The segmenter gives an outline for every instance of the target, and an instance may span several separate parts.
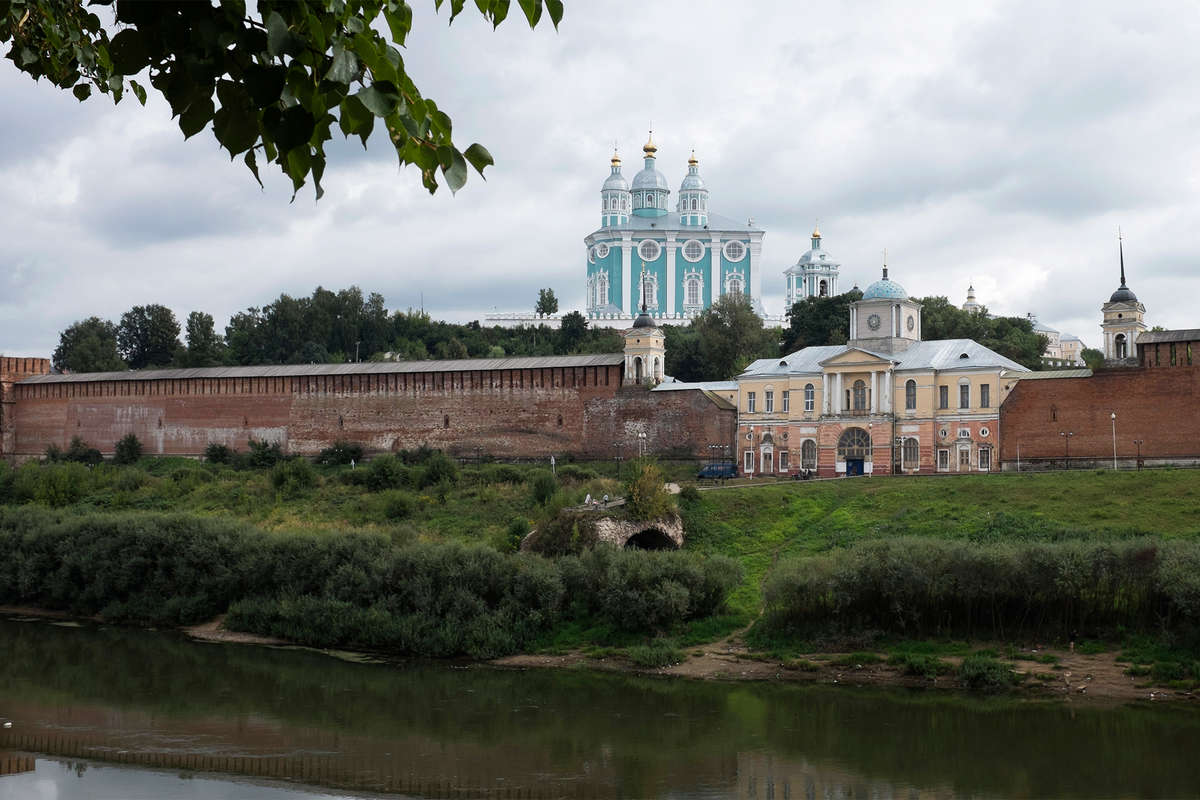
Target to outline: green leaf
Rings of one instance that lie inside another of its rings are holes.
[[[90,97],[91,91],[91,85],[87,84],[77,84],[72,90],[72,92],[77,99],[81,102],[86,100]]]
[[[466,159],[482,177],[484,168],[494,164],[494,161],[488,150],[480,144],[474,143],[467,148],[463,155]]]
[[[213,116],[215,107],[211,97],[201,97],[191,103],[188,107],[179,117],[179,126],[187,139],[203,130]]]
[[[564,7],[562,0],[545,0],[546,6],[551,18],[551,20],[556,29],[561,21],[563,15]]]
[[[140,85],[137,81],[131,80],[130,82],[132,90],[142,106],[145,106],[147,95],[145,88]]]
[[[137,74],[149,64],[149,57],[142,34],[137,28],[126,28],[115,35],[109,45],[109,50],[113,63],[114,69],[119,73],[126,76]]]
[[[463,155],[456,150],[452,150],[450,167],[447,168],[443,165],[442,171],[446,178],[447,183],[452,193],[456,193],[467,182],[467,166],[465,161]]]
[[[287,154],[284,166],[286,172],[292,180],[294,190],[292,200],[294,201],[296,192],[302,187],[310,169],[311,157],[308,146],[294,148]]]
[[[351,96],[343,99],[340,108],[339,126],[345,136],[358,135],[365,150],[367,140],[373,129],[375,117],[362,103],[357,97]]]
[[[303,106],[295,105],[281,112],[274,108],[268,108],[263,113],[263,125],[281,154],[287,154],[303,145],[307,145],[315,126],[315,119]]]
[[[389,2],[389,7],[385,8],[383,13],[393,40],[398,45],[403,46],[407,36],[411,29],[412,19],[412,9],[406,3],[400,2],[393,7]]]
[[[359,72],[359,64],[355,54],[338,44],[333,51],[332,63],[323,79],[347,85],[357,77]]]
[[[507,16],[509,8],[509,0],[494,0],[491,5],[490,14],[494,29],[500,25]]]
[[[252,103],[258,108],[263,108],[271,103],[278,102],[283,91],[287,75],[287,69],[282,66],[275,66],[265,67],[257,64],[253,64],[245,68],[243,74],[244,82]]]
[[[259,131],[257,115],[240,105],[226,105],[216,112],[213,121],[214,134],[222,146],[230,152],[231,159],[237,154],[250,149],[258,141]]]
[[[294,54],[296,47],[296,37],[292,34],[282,16],[276,11],[272,11],[268,17],[267,22],[268,51],[271,56],[276,58],[284,54]]]
[[[540,0],[519,0],[519,4],[531,28],[534,28],[540,19],[542,11],[542,5]]]
[[[367,109],[377,116],[385,117],[393,112],[401,98],[392,83],[385,81],[377,81],[353,95],[358,98]]]
[[[250,149],[245,153],[244,162],[254,176],[261,188],[264,188],[259,172],[259,171],[254,150]]]

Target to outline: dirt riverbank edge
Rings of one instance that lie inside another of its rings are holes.
[[[846,654],[822,652],[783,662],[753,653],[735,637],[688,649],[683,662],[662,668],[643,668],[620,656],[593,657],[582,652],[555,654],[530,653],[507,656],[480,663],[511,669],[579,669],[713,681],[769,681],[846,686],[894,687],[961,692],[967,691],[953,674],[932,679],[905,675],[901,669],[883,663],[853,664],[831,663]],[[1031,659],[1008,662],[1023,679],[1009,694],[1037,699],[1060,699],[1089,704],[1139,701],[1193,703],[1200,699],[1200,692],[1149,685],[1146,678],[1126,675],[1127,664],[1116,662],[1117,652],[1086,654],[1053,648],[1026,650]],[[308,649],[349,661],[372,662],[388,661],[386,655],[300,646],[283,639],[225,630],[222,616],[204,623],[179,629],[194,641]],[[97,618],[77,618],[66,613],[26,607],[0,606],[0,615],[15,618],[37,618],[62,624],[80,621],[103,622]],[[962,659],[946,655],[943,660],[956,667]],[[1041,663],[1034,658],[1057,657],[1056,664]]]

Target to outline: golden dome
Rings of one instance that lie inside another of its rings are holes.
[[[654,158],[658,148],[654,143],[652,137],[652,129],[649,134],[647,143],[644,145],[643,150],[646,157]]]
[[[695,156],[694,148],[688,161],[689,166],[695,166],[699,164]]]
[[[814,225],[814,229],[812,233],[811,238],[817,238],[817,239],[821,238],[821,234],[817,225]]]
[[[614,152],[611,161],[611,166],[620,166],[621,160],[615,147]]]

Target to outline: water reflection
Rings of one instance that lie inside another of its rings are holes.
[[[173,635],[110,629],[72,629],[0,620],[0,716],[14,720],[14,729],[0,732],[0,749],[161,769],[290,780],[335,790],[435,797],[741,797],[745,798],[1192,795],[1200,785],[1200,766],[1192,755],[1200,737],[1200,718],[1188,708],[1079,709],[1000,700],[980,701],[942,696],[772,685],[734,685],[646,679],[578,672],[514,671],[434,665],[354,665],[302,651],[190,643]]]

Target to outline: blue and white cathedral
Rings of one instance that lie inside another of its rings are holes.
[[[667,178],[656,167],[656,147],[651,136],[643,148],[644,165],[629,184],[622,174],[620,157],[614,151],[610,172],[601,189],[601,227],[585,237],[587,268],[586,312],[593,325],[627,327],[645,304],[647,312],[659,321],[686,320],[710,306],[714,300],[726,294],[746,294],[757,312],[762,315],[760,258],[764,231],[749,220],[744,225],[709,211],[709,192],[699,172],[699,165],[693,151],[672,212]]]

